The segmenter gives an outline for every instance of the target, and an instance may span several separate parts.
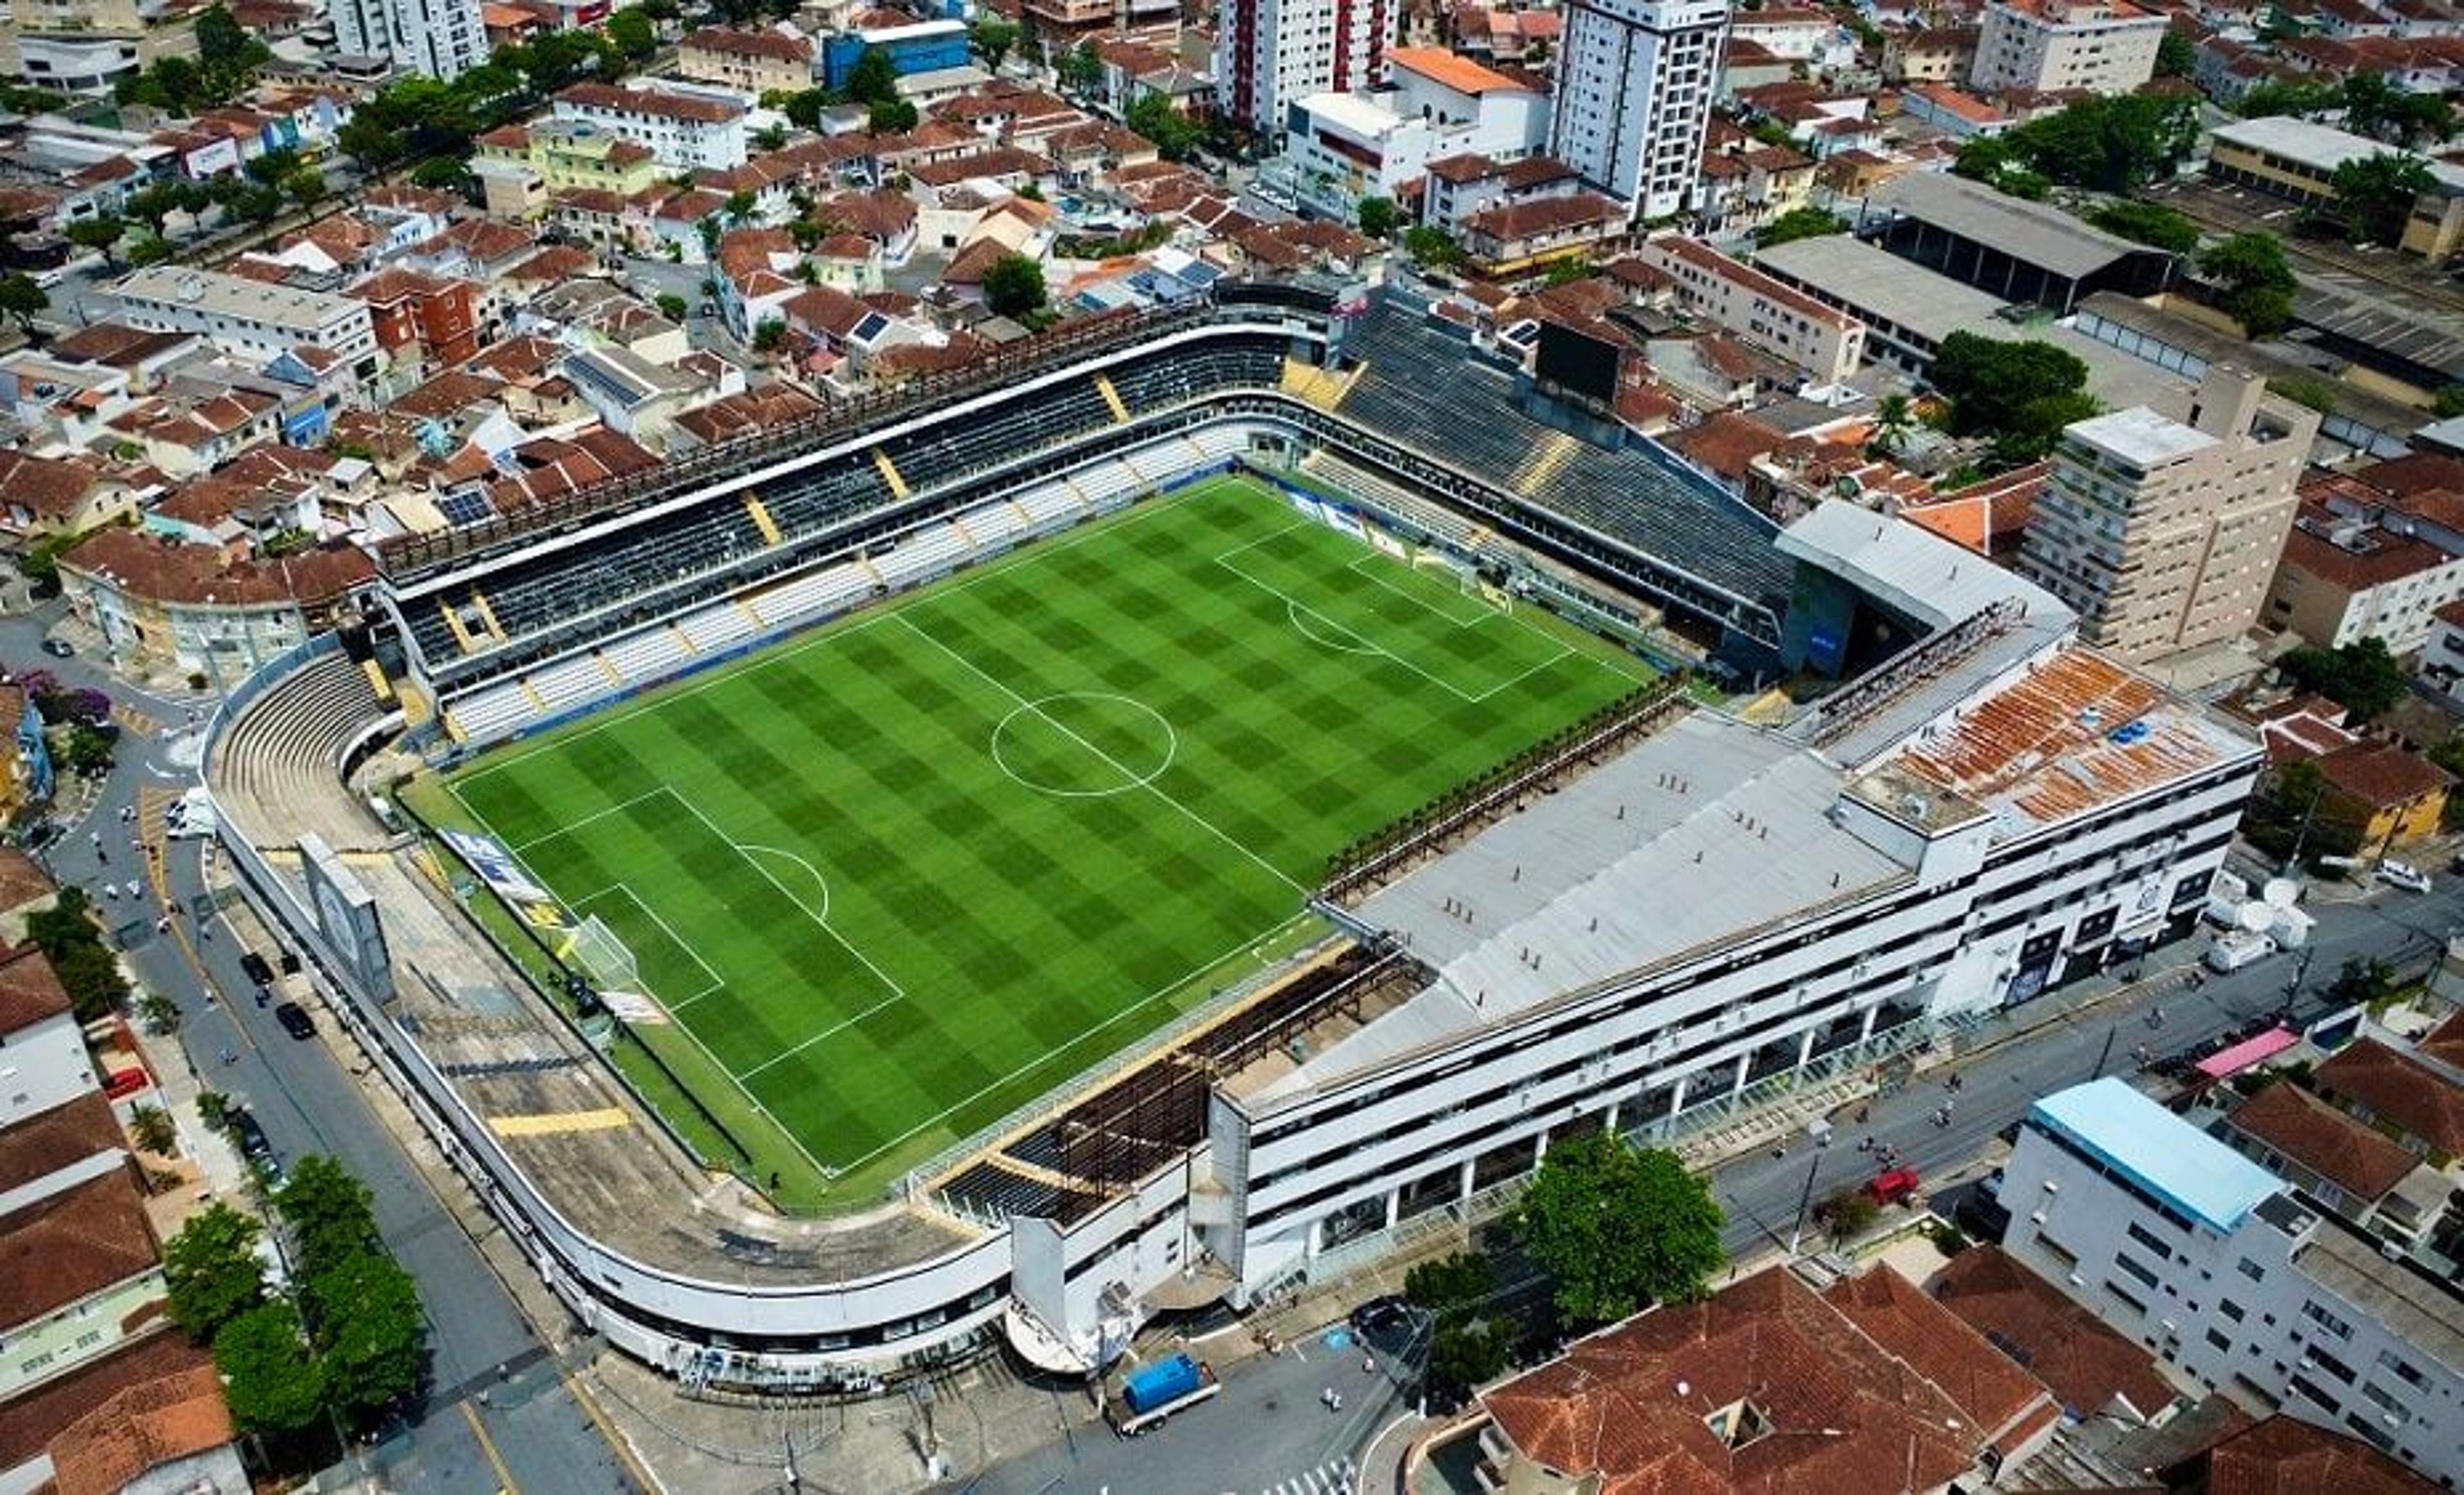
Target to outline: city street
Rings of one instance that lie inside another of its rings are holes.
[[[180,1039],[205,1086],[246,1101],[283,1160],[315,1152],[330,1154],[369,1185],[386,1244],[418,1282],[431,1330],[431,1395],[414,1424],[361,1453],[396,1488],[447,1492],[492,1489],[596,1495],[635,1487],[563,1380],[561,1367],[534,1335],[509,1292],[373,1110],[361,1087],[323,1042],[294,1042],[249,998],[253,985],[239,970],[240,942],[220,919],[181,921],[212,991],[178,938],[154,934],[151,894],[140,911],[96,900],[105,918],[125,918],[126,961],[143,986],[170,995],[182,1009]],[[105,877],[124,885],[144,872],[120,814],[143,785],[174,792],[194,778],[173,766],[170,748],[189,707],[211,703],[146,694],[112,679],[83,657],[52,660],[36,651],[41,636],[62,608],[55,601],[34,615],[0,618],[0,657],[18,669],[41,666],[71,685],[91,685],[163,725],[160,734],[123,731],[117,767],[98,800],[44,852],[55,877],[95,890]],[[198,841],[171,842],[167,883],[175,903],[189,910],[204,893]]]

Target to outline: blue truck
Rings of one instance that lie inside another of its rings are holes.
[[[1183,1352],[1126,1374],[1107,1404],[1107,1416],[1118,1435],[1132,1438],[1155,1426],[1173,1415],[1216,1396],[1221,1388],[1210,1367]]]

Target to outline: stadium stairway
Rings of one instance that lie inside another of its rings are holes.
[[[223,806],[249,826],[297,824],[301,804],[332,806],[339,802],[332,791],[345,747],[384,715],[385,707],[358,664],[337,652],[317,661],[270,687],[237,715],[221,737],[213,778],[228,803]],[[379,846],[389,837],[369,819],[337,813],[320,816],[311,827],[339,849]],[[277,841],[269,844],[296,844],[296,829]],[[305,780],[319,783],[314,791],[302,789]]]

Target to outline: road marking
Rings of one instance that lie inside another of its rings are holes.
[[[484,1455],[498,1480],[502,1495],[519,1495],[519,1488],[470,1401],[466,1399],[457,1404],[468,1422]]]

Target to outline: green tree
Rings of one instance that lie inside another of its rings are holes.
[[[363,1252],[340,1260],[308,1280],[304,1296],[330,1408],[354,1425],[411,1394],[419,1385],[427,1349],[427,1327],[416,1288],[409,1275],[388,1257],[375,1252]]]
[[[636,64],[646,61],[656,54],[659,44],[651,18],[638,7],[628,6],[615,10],[603,24],[605,34],[628,62]]]
[[[2451,419],[2464,414],[2464,385],[2451,384],[2440,386],[2433,398],[2433,412],[2441,419]]]
[[[1845,233],[1849,225],[1837,215],[1821,208],[1806,207],[1790,210],[1757,231],[1754,238],[1760,247],[1769,248],[1804,239]]]
[[[843,91],[849,100],[869,105],[878,105],[898,100],[896,67],[889,53],[878,46],[867,46],[850,71]]]
[[[2086,216],[2093,225],[2111,233],[2176,254],[2187,255],[2196,252],[2201,233],[2196,224],[2176,210],[2164,205],[2128,199],[2117,199],[2101,204]]]
[[[2342,92],[2337,86],[2290,80],[2271,79],[2251,87],[2234,101],[2233,112],[2245,118],[2295,117],[2311,119],[2341,107]]]
[[[181,1021],[181,1012],[175,1000],[163,992],[148,992],[137,1002],[137,1010],[141,1018],[153,1032],[165,1035],[175,1032]]]
[[[282,180],[281,188],[300,208],[312,208],[330,194],[330,188],[322,171],[316,166],[303,165]]]
[[[0,313],[16,322],[21,334],[31,337],[33,330],[33,319],[48,309],[48,296],[32,275],[22,273],[0,274]]]
[[[2415,202],[2438,185],[2425,161],[2417,156],[2391,152],[2345,162],[2336,168],[2330,183],[2331,204],[2316,216],[2319,223],[2340,233],[2350,242],[2393,246],[2400,241]]]
[[[656,303],[662,315],[671,321],[681,323],[687,319],[690,311],[689,304],[684,297],[670,293],[658,295]]]
[[[1897,455],[1907,433],[1915,425],[1914,402],[1904,393],[1894,392],[1883,396],[1877,402],[1873,435],[1869,446],[1878,454],[1887,457]]]
[[[100,252],[107,265],[116,265],[116,250],[127,232],[127,222],[117,214],[104,213],[72,222],[63,231],[70,241],[82,248]]]
[[[721,209],[730,227],[740,227],[751,222],[758,210],[758,201],[755,193],[748,189],[738,189],[729,194]]]
[[[1102,86],[1105,66],[1091,43],[1084,42],[1068,52],[1055,64],[1057,78],[1063,90],[1082,96],[1092,94]]]
[[[277,186],[302,165],[298,153],[286,147],[263,151],[244,164],[243,173],[250,180],[264,186]]]
[[[2396,989],[2395,971],[2385,961],[2375,957],[2351,957],[2343,962],[2337,978],[2328,987],[2325,995],[2330,1002],[2340,1006],[2375,1003],[2391,995]]]
[[[757,152],[767,153],[779,151],[787,143],[789,133],[785,126],[773,124],[756,133],[753,138],[753,144]]]
[[[1484,1254],[1465,1251],[1416,1264],[1407,1271],[1403,1286],[1404,1296],[1413,1304],[1441,1317],[1472,1310],[1484,1306],[1495,1292],[1496,1276],[1493,1262]]]
[[[130,266],[140,268],[167,262],[177,256],[177,248],[166,239],[151,235],[140,239],[131,245],[127,253],[127,258]]]
[[[1639,1150],[1613,1132],[1601,1132],[1554,1143],[1512,1215],[1513,1225],[1530,1260],[1552,1277],[1555,1306],[1569,1322],[1584,1326],[1624,1318],[1653,1304],[1692,1300],[1703,1293],[1705,1281],[1727,1259],[1719,1235],[1724,1217],[1702,1181],[1686,1173],[1675,1154],[1664,1150]]]
[[[2270,387],[2283,398],[2323,414],[2332,414],[2337,407],[2339,399],[2336,385],[2327,379],[2306,376],[2291,376],[2271,381]]]
[[[196,1095],[195,1104],[201,1122],[211,1131],[220,1132],[226,1129],[230,1121],[232,1108],[229,1097],[218,1091],[203,1090]]]
[[[781,111],[793,123],[805,130],[816,131],[820,128],[821,115],[833,101],[828,90],[817,88],[792,94],[781,106]]]
[[[1429,269],[1448,269],[1461,266],[1466,257],[1458,240],[1441,228],[1428,225],[1414,225],[1405,231],[1403,241],[1405,250],[1418,264]]]
[[[27,937],[41,949],[71,999],[80,1022],[95,1021],[113,1012],[126,997],[129,989],[112,952],[102,944],[99,932],[91,915],[92,903],[81,887],[63,887],[53,908],[29,916]]]
[[[1357,219],[1360,231],[1371,238],[1383,239],[1392,234],[1398,221],[1398,211],[1393,200],[1382,196],[1370,196],[1359,200]]]
[[[157,183],[128,194],[122,205],[127,216],[145,227],[153,236],[160,238],[165,235],[168,218],[172,213],[186,209],[184,195],[175,184]]]
[[[2299,687],[2323,694],[2344,706],[2352,720],[2366,721],[2382,715],[2406,697],[2409,677],[2383,640],[2371,635],[2330,650],[2305,644],[2277,658],[2277,669]]]
[[[351,1257],[383,1249],[372,1211],[372,1194],[366,1185],[329,1156],[309,1154],[300,1158],[274,1198],[275,1209],[290,1233],[295,1259],[302,1275],[312,1277]]]
[[[911,100],[893,99],[870,104],[868,114],[867,130],[874,134],[895,134],[914,129],[920,121],[919,110]]]
[[[2154,72],[2157,77],[2189,78],[2195,67],[2196,52],[2191,40],[2183,33],[2169,28],[2159,41]]]
[[[2337,95],[2346,131],[2409,147],[2426,137],[2442,143],[2454,132],[2453,108],[2439,95],[2408,91],[2388,81],[2384,73],[2360,69],[2345,77]]]
[[[1439,1324],[1432,1335],[1426,1373],[1431,1384],[1460,1396],[1472,1392],[1502,1374],[1507,1365],[1513,1339],[1513,1321],[1503,1316],[1469,1315]]]
[[[411,171],[409,179],[414,186],[429,189],[467,194],[475,181],[467,163],[451,156],[439,156],[424,161]]]
[[[141,1150],[166,1157],[176,1155],[178,1135],[176,1127],[167,1111],[157,1106],[140,1106],[132,1110],[128,1129],[131,1138]]]
[[[1948,428],[1954,435],[1991,437],[1996,461],[2007,466],[2035,461],[2050,451],[2064,426],[2096,412],[2094,401],[2084,393],[2087,368],[2077,356],[2040,341],[2004,341],[1961,330],[1945,337],[1928,376],[1936,391],[1950,402]]]
[[[969,33],[971,44],[983,58],[988,69],[997,72],[1020,39],[1020,28],[997,13],[986,10],[972,26]]]
[[[213,1362],[224,1383],[225,1398],[235,1420],[247,1431],[275,1435],[294,1434],[313,1426],[325,1410],[325,1384],[319,1364],[312,1358],[297,1310],[288,1302],[276,1299],[259,1305],[225,1323],[213,1339]]]
[[[1203,127],[1175,107],[1168,96],[1151,91],[1140,96],[1128,109],[1125,121],[1132,130],[1155,143],[1159,155],[1175,162],[1191,160],[1204,140]]]
[[[227,1324],[265,1302],[264,1262],[255,1249],[262,1230],[256,1220],[218,1200],[191,1217],[164,1246],[163,1257],[169,1313],[175,1323],[200,1344],[212,1342]]]
[[[2269,338],[2289,324],[2293,297],[2299,284],[2286,260],[2279,241],[2264,231],[2238,232],[2203,252],[2198,262],[2201,273],[2216,284],[2218,307],[2240,322],[2252,338]]]
[[[1874,1198],[1860,1186],[1848,1186],[1835,1193],[1819,1206],[1819,1216],[1837,1241],[1846,1242],[1854,1239],[1871,1227],[1880,1215],[1880,1208]]]
[[[778,318],[766,319],[755,328],[752,345],[755,351],[762,353],[776,352],[783,343],[786,331],[785,322]]]
[[[997,258],[984,273],[982,285],[987,304],[997,314],[1015,319],[1033,313],[1045,305],[1047,291],[1043,270],[1037,259],[1021,253],[1009,253]]]

